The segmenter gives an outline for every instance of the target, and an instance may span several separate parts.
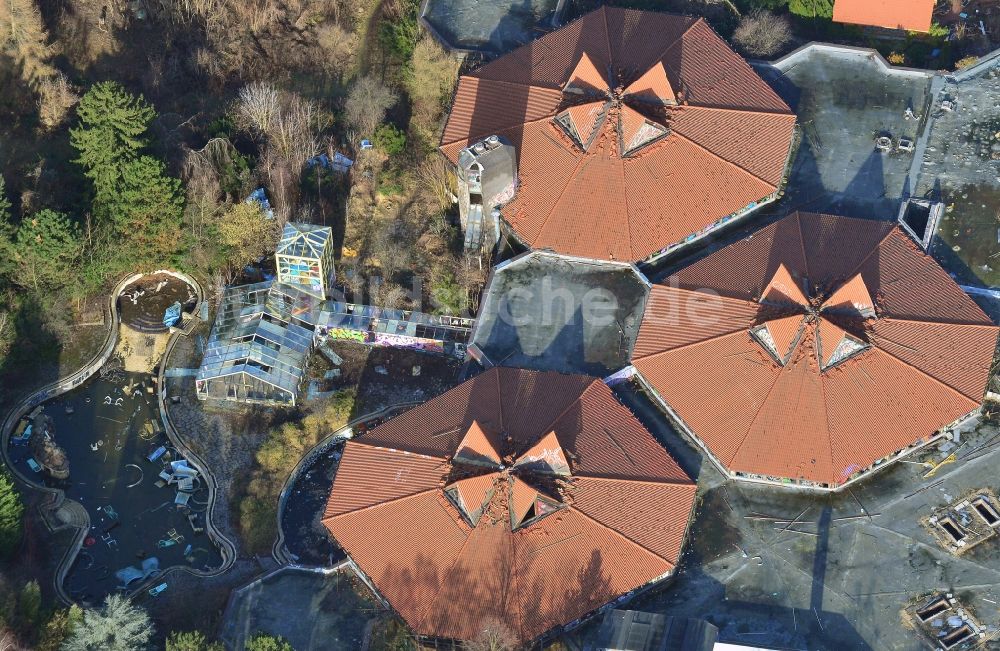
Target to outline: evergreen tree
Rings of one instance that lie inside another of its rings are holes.
[[[19,494],[6,471],[0,469],[0,557],[10,557],[16,549],[20,542],[23,528],[23,516],[24,508]]]
[[[61,651],[141,651],[149,648],[149,644],[153,634],[153,626],[147,613],[122,595],[114,594],[108,596],[103,607],[99,609],[89,609],[84,611],[82,621],[72,627],[72,631],[61,646]]]
[[[130,94],[118,83],[109,81],[95,84],[82,98],[77,108],[81,126],[70,130],[71,143],[79,155],[76,160],[84,169],[85,175],[93,181],[96,199],[100,203],[113,197],[125,163],[135,159],[148,143],[146,133],[150,123],[155,116],[155,110],[141,97]]]
[[[83,620],[83,612],[80,607],[74,604],[70,608],[55,611],[43,629],[38,643],[35,651],[58,651],[75,626]]]
[[[195,631],[190,632],[173,632],[167,640],[165,647],[165,651],[224,651],[223,645],[219,642],[209,641],[201,632]]]
[[[123,262],[135,268],[150,267],[169,263],[182,244],[182,222],[184,210],[184,197],[180,181],[166,174],[165,165],[155,158],[145,155],[123,165],[121,182],[117,193],[110,205],[110,214],[116,239],[116,255],[120,256]]]
[[[13,279],[16,284],[34,290],[57,288],[67,285],[73,280],[82,250],[82,243],[78,226],[64,214],[45,209],[24,220],[17,229],[13,244]]]
[[[790,0],[789,5],[789,11],[794,14],[807,18],[831,18],[833,13],[833,0]]]
[[[245,651],[295,651],[291,644],[279,636],[273,636],[259,633],[246,641],[244,648]]]

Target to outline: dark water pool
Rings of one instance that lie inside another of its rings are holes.
[[[19,471],[47,485],[63,489],[68,497],[82,504],[90,516],[91,527],[83,547],[66,578],[64,587],[77,602],[98,602],[111,592],[138,587],[144,577],[174,566],[186,566],[200,571],[220,567],[223,558],[204,530],[208,493],[200,474],[184,484],[185,491],[179,491],[179,484],[162,481],[160,472],[168,472],[175,481],[193,473],[182,469],[173,474],[170,464],[181,460],[163,433],[151,376],[117,371],[104,378],[98,375],[72,391],[43,404],[33,420],[32,439],[25,443],[11,442],[11,456]],[[38,442],[48,427],[56,444],[64,451],[70,475],[65,479],[54,479],[45,469],[33,471],[28,459],[45,462]],[[186,507],[175,503],[179,492],[187,502]],[[162,447],[159,457],[150,462],[149,456]],[[169,584],[167,577],[151,585]]]

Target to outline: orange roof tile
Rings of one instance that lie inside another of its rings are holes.
[[[697,488],[676,463],[599,379],[497,367],[347,443],[322,522],[364,573],[418,634],[468,640],[490,619],[502,619],[521,641],[531,640],[554,627],[579,618],[619,596],[672,572],[677,562]],[[499,471],[472,477],[462,476],[476,469],[454,454],[473,422],[481,424],[483,438],[499,451],[502,459],[516,458],[520,461]],[[444,493],[456,488],[466,509],[483,505],[472,527]],[[380,482],[395,486],[403,480],[406,487],[383,491]],[[550,471],[564,466],[566,472],[554,477]]]
[[[793,278],[784,264],[780,263],[774,275],[762,293],[761,298],[762,302],[775,303],[787,303],[794,304],[804,307],[808,307],[808,300],[799,285]]]
[[[833,11],[833,21],[838,22],[929,33],[936,0],[835,0]]]
[[[781,181],[794,130],[795,117],[781,99],[700,19],[650,12],[603,7],[462,77],[442,139],[441,151],[454,162],[461,148],[488,135],[502,135],[517,150],[519,185],[515,199],[501,210],[505,220],[528,246],[597,259],[640,260],[773,194]],[[601,91],[621,109],[618,120],[607,120],[599,132],[589,130],[591,108],[575,107],[579,94],[561,92],[566,85],[595,87],[600,77]],[[553,119],[570,107],[584,150],[564,135]],[[617,77],[609,91],[603,70],[614,70]],[[678,91],[683,95],[683,105],[662,106],[673,101]]]
[[[644,74],[624,88],[626,93],[640,100],[657,102],[665,104],[676,104],[676,95],[662,61],[657,61]]]
[[[581,55],[579,61],[571,74],[567,83],[567,89],[578,89],[589,93],[602,94],[610,91],[606,77],[600,73],[585,51]]]
[[[835,290],[823,303],[826,310],[853,310],[863,314],[874,313],[874,301],[865,284],[863,277],[859,274],[855,274],[852,278]]]
[[[803,213],[793,214],[696,261],[671,277],[672,286],[653,287],[635,348],[633,365],[722,464],[736,472],[838,485],[876,461],[929,436],[978,406],[984,394],[999,330],[935,261],[916,247],[893,223]],[[795,277],[816,293],[802,308],[806,315],[785,316],[759,301],[765,289],[786,284]],[[764,323],[775,343],[788,341],[789,319],[807,322],[782,365],[749,333]],[[712,309],[684,307],[694,288],[717,293]],[[834,309],[846,305],[866,307],[867,300],[873,309],[861,311]]]
[[[536,471],[560,475],[568,475],[570,471],[570,466],[555,431],[551,431],[518,457],[514,464],[515,467],[527,467]]]
[[[783,362],[788,359],[793,347],[798,341],[805,318],[800,314],[768,321],[765,325],[774,344],[777,358]]]
[[[457,449],[455,455],[456,459],[461,459],[467,462],[490,465],[500,465],[500,455],[486,436],[478,422],[473,420]]]

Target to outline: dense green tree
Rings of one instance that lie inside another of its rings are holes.
[[[294,647],[280,636],[277,637],[264,634],[257,634],[246,641],[244,648],[245,651],[295,651]]]
[[[5,470],[0,470],[0,557],[10,557],[17,548],[21,539],[23,528],[23,519],[24,508],[21,498],[10,477]]]
[[[105,221],[110,222],[115,236],[112,245],[115,249],[113,254],[120,263],[133,267],[150,267],[170,262],[173,256],[181,247],[181,227],[184,210],[184,197],[180,181],[167,175],[164,163],[152,157],[143,155],[123,166],[120,184],[116,195],[109,204]]]
[[[790,0],[789,5],[789,11],[794,14],[807,18],[831,18],[833,11],[833,0]]]
[[[74,626],[81,622],[83,618],[83,610],[75,604],[69,608],[55,611],[49,619],[42,631],[39,641],[36,647],[36,651],[58,651],[71,632]]]
[[[102,608],[85,610],[81,621],[72,627],[70,634],[61,646],[61,651],[141,651],[147,649],[153,634],[153,627],[147,612],[134,604],[122,595],[115,594],[107,597]]]
[[[116,186],[121,178],[125,163],[136,158],[148,142],[145,134],[155,114],[154,109],[140,96],[131,95],[117,82],[101,82],[96,84],[83,96],[77,108],[81,126],[70,130],[71,143],[79,155],[76,160],[84,169],[85,175],[92,180],[98,201],[106,200],[114,195]]]
[[[390,156],[396,156],[404,151],[406,144],[406,134],[391,124],[385,123],[376,128],[373,138],[374,144],[385,153]]]
[[[42,599],[40,587],[37,581],[32,580],[23,587],[18,598],[18,615],[22,626],[29,630],[36,631],[43,618],[42,607]]]
[[[0,221],[6,221],[10,219],[10,212],[11,204],[7,196],[4,178],[0,174]]]
[[[64,214],[44,209],[23,220],[17,229],[12,248],[12,278],[16,284],[36,291],[61,287],[69,284],[73,280],[82,250],[82,243],[78,226]]]
[[[224,651],[224,647],[220,642],[208,640],[201,632],[195,631],[189,632],[173,632],[166,641],[165,651]]]

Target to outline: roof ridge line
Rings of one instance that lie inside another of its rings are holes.
[[[884,315],[878,320],[894,321],[904,323],[923,324],[983,328],[996,329],[999,327],[991,323],[975,323],[951,321],[946,321],[923,319],[900,317],[888,315]]]
[[[736,329],[707,337],[699,340],[671,348],[669,348],[645,355],[634,359],[632,363],[656,357],[671,352],[682,350],[718,339],[729,337],[735,334],[739,333],[745,329],[744,326]]]
[[[465,139],[469,144],[486,135],[498,135],[510,130],[529,125],[532,125],[553,119],[559,113],[558,106],[556,112],[542,116],[532,120],[528,120],[494,130],[491,132],[478,135],[471,135]],[[444,147],[456,144],[462,141],[463,137],[446,142],[442,141],[438,148],[439,150]]]
[[[683,39],[691,29],[700,22],[704,22],[704,17],[698,16],[672,41],[664,47],[662,51],[653,59],[653,62],[662,62],[667,53],[676,45],[682,41]],[[679,71],[677,73],[678,81],[683,83]],[[681,89],[679,88],[673,92],[676,94]],[[665,72],[668,67],[665,63],[664,65]],[[690,16],[684,16],[687,18],[693,18]]]
[[[800,248],[805,269],[807,283],[811,273],[809,265],[809,258],[806,251],[805,244],[805,237],[802,226],[801,213],[796,210],[795,215],[796,223],[798,227]]]
[[[736,108],[731,106],[714,105],[697,103],[680,104],[671,108],[674,110],[683,110],[687,108],[696,109],[701,109],[711,111],[723,111],[741,113],[752,113],[766,115],[771,115],[789,117],[797,119],[796,113],[789,111],[772,110],[759,108],[743,107]]]
[[[587,159],[587,151],[585,150],[579,157],[574,168],[572,174],[568,175],[568,180],[559,192],[558,196],[539,227],[537,232],[530,243],[531,248],[535,248],[534,243],[543,232],[552,215],[555,213],[559,204],[568,191],[570,183],[577,175]],[[600,138],[600,133],[596,137]]]
[[[344,512],[328,516],[324,514],[320,521],[322,525],[327,522],[344,516],[358,513],[369,510],[374,508],[396,503],[404,500],[413,498],[436,490],[440,487],[436,485],[432,487],[424,489],[405,495],[387,500],[380,501],[374,504],[349,510]]]
[[[575,399],[570,402],[546,427],[542,429],[542,437],[549,432],[554,432],[554,425],[559,422],[573,406],[581,402],[583,397],[594,385],[598,380],[595,378],[585,387],[583,391],[578,394]],[[562,447],[562,443],[560,443],[560,447]]]
[[[667,564],[672,572],[677,567],[677,563],[673,562],[645,546],[624,533],[590,516],[572,504],[567,507],[571,511],[578,514],[589,521],[611,532],[642,550]]]
[[[691,480],[669,479],[658,480],[634,478],[610,477],[604,477],[588,473],[579,473],[572,476],[573,479],[590,479],[602,481],[620,481],[653,485],[684,486],[697,486]]]
[[[922,375],[930,379],[963,398],[972,402],[977,406],[982,404],[982,400],[973,398],[969,396],[950,384],[928,373],[917,366],[898,357],[892,353],[878,346],[872,346],[872,349],[881,353],[889,357],[899,363],[913,369]]]
[[[826,384],[823,380],[823,374],[821,370],[820,374],[820,386],[825,414],[827,442],[830,455],[830,470],[835,473],[837,469],[834,460],[833,441],[832,428],[830,420],[830,411],[828,404],[826,388]],[[841,483],[839,475],[833,475],[837,481],[832,483]],[[820,357],[818,346],[815,350],[817,357]],[[822,369],[822,358],[817,361]],[[819,339],[819,333],[818,331],[819,325],[814,326],[818,329],[816,335]]]
[[[501,374],[501,367],[496,367],[496,372],[494,373],[496,386],[497,404],[497,413],[500,423],[500,431],[498,434],[502,437],[505,431],[505,427],[503,409],[503,399],[500,376]],[[502,462],[502,456],[499,455]]]
[[[420,629],[433,606],[440,596],[443,589],[448,583],[451,573],[454,571],[459,559],[462,557],[472,537],[472,534],[476,527],[472,527],[466,535],[461,547],[455,556],[449,568],[442,575],[442,579],[432,599],[428,600],[427,605],[422,613],[421,613],[417,622],[413,627],[416,631]]]
[[[779,184],[773,183],[764,179],[760,176],[739,164],[711,150],[680,132],[675,129],[671,129],[671,133],[675,134],[684,140],[690,143],[699,149],[706,152],[712,156],[734,167],[735,168],[777,190]]]
[[[785,367],[781,367],[776,374],[773,382],[766,395],[762,401],[741,440],[730,459],[725,464],[728,469],[735,471],[731,466],[733,461],[741,451],[747,440],[753,428],[754,424],[759,417],[764,407],[768,402],[777,384],[780,380]]]
[[[371,441],[367,441],[357,438],[350,438],[349,441],[359,445],[363,445],[369,448],[375,449],[379,449],[424,457],[431,459],[436,459],[447,463],[447,455],[441,455],[427,454],[390,446],[377,444]],[[460,428],[454,431],[460,431]]]
[[[625,176],[624,169],[625,165],[623,163],[618,166],[620,174],[622,186],[622,193],[628,236],[628,249],[629,259],[635,259],[635,251],[633,247],[633,233],[631,221],[628,195],[629,195],[627,182]],[[620,112],[618,116],[619,123],[618,127],[619,137],[621,139],[621,131],[622,125]],[[624,143],[620,142],[618,143],[624,150]],[[619,151],[620,158],[624,151]]]
[[[851,278],[860,273],[859,271],[864,264],[882,247],[898,228],[895,224],[892,224],[888,231],[868,253],[849,273],[845,275],[845,278]],[[808,213],[822,216],[825,213]],[[802,211],[796,211],[800,216]],[[879,222],[888,224],[891,222]]]

